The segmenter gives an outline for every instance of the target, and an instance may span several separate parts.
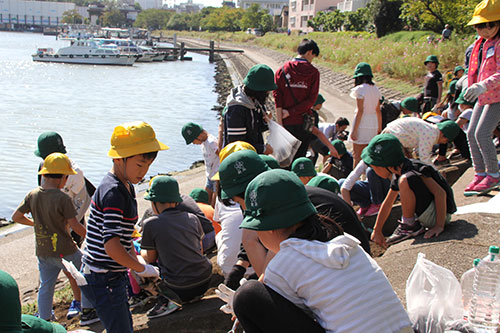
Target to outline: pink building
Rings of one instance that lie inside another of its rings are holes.
[[[301,30],[305,32],[310,32],[314,29],[307,27],[307,21],[313,18],[318,12],[323,11],[329,9],[336,9],[337,4],[344,0],[290,0],[289,5],[289,17],[288,28],[291,30]]]

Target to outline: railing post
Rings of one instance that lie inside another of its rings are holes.
[[[180,60],[183,61],[184,59],[184,55],[185,51],[184,53],[185,44],[186,43],[182,42],[180,44]]]
[[[215,61],[214,58],[214,42],[212,39],[210,42],[209,60],[210,63],[213,63]]]

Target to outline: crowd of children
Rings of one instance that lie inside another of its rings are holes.
[[[454,145],[452,153],[471,160],[476,175],[463,194],[470,195],[487,192],[500,184],[499,164],[492,136],[500,120],[500,10],[498,2],[484,0],[477,8],[469,24],[475,27],[478,37],[464,66],[454,68],[454,77],[443,100],[443,81],[437,56],[429,55],[423,63],[428,69],[422,95],[386,102],[374,82],[371,66],[363,61],[354,70],[354,86],[350,95],[356,102],[351,132],[347,132],[348,120],[340,117],[335,123],[319,122],[318,112],[325,100],[319,92],[319,72],[311,63],[321,52],[315,41],[304,39],[298,47],[298,56],[274,73],[267,65],[259,64],[250,69],[241,86],[235,87],[230,93],[217,138],[192,121],[179,130],[186,143],[201,145],[206,171],[206,182],[187,195],[181,194],[176,178],[160,175],[152,178],[144,198],[152,204],[139,222],[135,185],[143,180],[159,152],[169,148],[156,138],[153,127],[141,120],[114,127],[108,156],[112,159],[112,167],[95,190],[75,163],[68,158],[61,138],[55,131],[40,134],[36,155],[45,159],[39,170],[39,187],[29,192],[11,217],[16,222],[34,227],[40,282],[38,297],[39,320],[53,320],[52,301],[56,279],[62,269],[71,281],[74,299],[67,318],[81,313],[81,325],[100,320],[108,332],[133,332],[133,324],[129,301],[148,280],[155,286],[155,303],[146,314],[150,319],[165,316],[202,297],[208,290],[212,274],[212,264],[206,255],[214,250],[225,281],[216,293],[227,303],[222,310],[234,314],[245,332],[285,331],[290,332],[411,332],[410,320],[383,272],[370,255],[369,239],[385,247],[421,234],[428,238],[440,236],[456,209],[453,191],[435,166],[448,161],[447,150]],[[302,142],[291,165],[283,167],[273,157],[273,147],[266,143],[264,134],[273,115],[265,109],[271,90],[275,101],[277,122]],[[392,235],[386,239],[382,231],[396,200],[401,202],[402,217]],[[63,265],[63,259],[70,262],[83,274],[86,284],[78,285]],[[10,277],[0,270],[0,289],[17,290]],[[361,221],[367,216],[377,216],[371,235]],[[16,311],[13,329],[26,319]],[[239,286],[243,277],[253,279]],[[316,171],[319,154],[321,172]],[[10,301],[17,307],[18,298]],[[391,115],[383,113],[390,107]]]

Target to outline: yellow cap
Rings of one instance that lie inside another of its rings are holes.
[[[237,151],[244,150],[251,150],[255,152],[256,152],[256,149],[250,144],[246,142],[242,141],[236,141],[227,145],[220,151],[219,156],[220,162],[221,162],[231,154]],[[221,180],[219,178],[219,174],[218,172],[210,179],[215,181],[217,180]]]
[[[65,154],[59,153],[52,153],[45,158],[42,169],[37,173],[40,175],[50,174],[54,174],[73,175],[78,173],[72,169],[70,160]]]
[[[475,25],[483,23],[499,21],[500,19],[500,0],[482,0],[476,7],[473,16],[471,20],[467,25],[468,26]]]
[[[438,114],[434,112],[429,111],[429,112],[424,113],[422,117],[423,120],[425,120],[429,118],[430,117],[437,116]]]
[[[135,122],[125,123],[115,127],[111,139],[111,147],[107,155],[112,158],[123,158],[146,153],[169,149],[169,147],[157,140],[153,128],[148,124],[142,121],[137,121]]]

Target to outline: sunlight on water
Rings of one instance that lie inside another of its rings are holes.
[[[30,59],[37,47],[51,47],[55,49],[69,45],[68,41],[56,41],[55,37],[38,34],[0,32],[0,132],[2,136],[0,143],[0,217],[8,217],[27,192],[36,186],[36,172],[40,159],[33,154],[39,134],[46,131],[56,131],[63,137],[69,156],[77,162],[89,180],[97,185],[111,166],[111,160],[106,156],[112,131],[115,126],[126,121],[142,120],[151,124],[160,140],[169,146],[170,150],[160,153],[150,169],[148,175],[186,169],[196,160],[202,159],[200,146],[186,145],[180,133],[183,123],[190,121],[198,122],[212,134],[217,135],[217,124],[216,113],[210,109],[216,102],[217,95],[213,92],[215,64],[209,64],[207,56],[192,54],[193,62],[138,63],[131,67],[35,63]]]

